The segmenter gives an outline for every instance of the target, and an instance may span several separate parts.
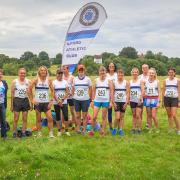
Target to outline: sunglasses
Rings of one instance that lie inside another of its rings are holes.
[[[62,76],[63,72],[59,72],[56,74],[60,75],[61,74]]]

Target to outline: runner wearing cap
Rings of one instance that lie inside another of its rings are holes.
[[[68,91],[69,93],[68,85],[67,81],[63,80],[63,69],[61,68],[56,71],[56,81],[55,79],[52,83],[54,90],[54,108],[56,115],[56,123],[58,130],[57,136],[61,136],[62,133],[61,128],[62,121],[61,112],[61,110],[64,118],[65,130],[65,134],[68,136],[70,136],[70,133],[68,131],[68,125],[69,127],[68,120],[68,108],[67,101]]]
[[[78,76],[75,77],[73,81],[72,91],[74,102],[76,114],[77,126],[77,130],[76,128],[77,133],[80,133],[81,119],[81,111],[82,113],[83,125],[83,129],[82,133],[85,134],[86,132],[86,127],[87,123],[86,118],[87,120],[87,114],[90,102],[92,91],[92,84],[90,78],[85,75],[85,69],[84,65],[80,64],[82,65],[78,65]]]

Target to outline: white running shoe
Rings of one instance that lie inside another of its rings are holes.
[[[42,137],[42,132],[40,131],[38,131],[38,137]]]
[[[177,135],[180,135],[180,130],[178,130],[177,133]]]
[[[60,132],[58,131],[57,135],[58,137],[62,136],[62,132]]]
[[[70,136],[72,135],[68,132],[66,132],[64,133],[68,136]]]
[[[52,131],[50,131],[49,134],[49,138],[54,138],[56,136],[54,136]]]

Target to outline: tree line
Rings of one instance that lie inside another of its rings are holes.
[[[176,57],[177,58],[170,58],[164,55],[160,52],[158,53],[154,53],[150,50],[148,51],[144,54],[138,55],[138,53],[136,49],[132,47],[124,47],[117,55],[113,53],[107,52],[102,53],[102,64],[96,64],[94,61],[94,56],[88,55],[84,56],[80,61],[79,63],[81,63],[85,65],[86,66],[86,70],[88,75],[97,75],[99,67],[102,65],[107,66],[110,62],[114,62],[117,66],[118,68],[122,68],[124,70],[125,74],[126,75],[130,75],[131,70],[134,66],[140,69],[142,64],[147,64],[151,67],[152,67],[156,68],[158,75],[162,76],[167,74],[167,69],[172,66],[176,68],[176,73],[180,75],[180,58]],[[60,66],[62,62],[62,54],[58,53],[54,58],[50,58],[47,52],[43,51],[41,51],[38,55],[33,53],[34,52],[27,51],[22,54],[20,58],[11,58],[3,54],[0,54],[0,66],[4,71],[6,75],[17,75],[17,72],[20,67],[23,67],[27,69],[28,75],[36,75],[37,69],[39,66],[44,65],[48,67],[49,68],[53,65],[55,65]],[[50,72],[51,75],[55,75],[54,74]]]

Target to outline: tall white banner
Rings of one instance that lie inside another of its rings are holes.
[[[63,55],[62,64],[64,65],[68,65],[71,72],[73,72],[80,59],[84,56],[87,49],[90,44],[95,37],[101,26],[104,22],[107,17],[106,11],[105,10],[103,6],[98,3],[94,2],[85,5],[80,9],[74,17],[69,27],[67,32],[63,50]]]

